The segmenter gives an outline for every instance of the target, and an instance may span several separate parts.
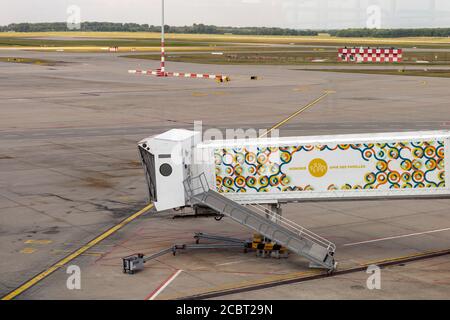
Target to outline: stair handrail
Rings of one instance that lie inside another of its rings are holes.
[[[278,214],[259,204],[249,204],[253,208],[252,212],[265,219],[267,214],[276,221],[270,220],[270,221],[283,226],[300,236],[307,238],[313,242],[319,244],[324,247],[326,247],[329,252],[336,252],[336,245],[330,241],[301,226],[294,222]],[[183,182],[185,186],[185,191],[190,199],[198,194],[205,193],[211,190],[208,183],[205,173],[202,173],[198,175],[193,177],[189,176]],[[200,186],[193,188],[194,181],[198,181],[200,182]],[[202,190],[202,192],[195,194],[193,192],[197,190]],[[241,204],[236,203],[237,206]]]
[[[199,193],[206,192],[210,189],[209,186],[206,176],[204,173],[202,173],[198,175],[193,177],[192,176],[188,176],[183,182],[184,187],[186,195],[190,198],[194,196]],[[193,183],[198,180],[200,182],[200,186],[194,188]],[[196,193],[194,192],[198,190],[202,190],[202,192]]]

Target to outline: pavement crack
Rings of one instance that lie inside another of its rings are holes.
[[[77,202],[76,201],[69,198],[64,197],[56,194],[50,193],[45,193],[40,195],[42,195],[42,196],[55,197],[65,201],[73,202]]]

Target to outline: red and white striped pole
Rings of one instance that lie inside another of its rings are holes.
[[[165,69],[165,4],[165,0],[162,0],[162,13],[161,36],[161,61],[160,68],[156,70],[127,70],[130,74],[153,75],[160,77],[170,77],[195,78],[210,79],[214,79],[219,82],[227,82],[231,80],[228,76],[219,74],[201,74],[193,73],[171,72],[166,72]]]
[[[162,4],[161,2],[162,8],[162,17],[161,22],[162,20],[161,31],[161,61],[160,72],[159,76],[166,76],[165,69],[165,22],[165,0],[162,0]]]

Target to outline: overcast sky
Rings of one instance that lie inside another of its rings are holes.
[[[225,26],[272,26],[305,29],[365,27],[377,14],[372,5],[378,5],[380,14],[379,25],[384,28],[397,27],[450,27],[450,0],[166,0],[166,24],[173,25],[190,25],[194,23],[201,23]],[[16,22],[46,22],[67,21],[68,16],[67,9],[70,5],[77,5],[81,10],[81,21],[101,21],[146,23],[156,25],[160,24],[160,0],[1,0],[0,25]]]

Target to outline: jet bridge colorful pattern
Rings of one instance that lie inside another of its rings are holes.
[[[444,140],[426,140],[428,141],[360,144],[297,145],[268,147],[224,148],[215,150],[215,174],[217,191],[221,193],[261,193],[270,192],[274,193],[311,191],[356,190],[383,190],[404,188],[415,189],[429,189],[446,188],[444,159],[445,155]]]

